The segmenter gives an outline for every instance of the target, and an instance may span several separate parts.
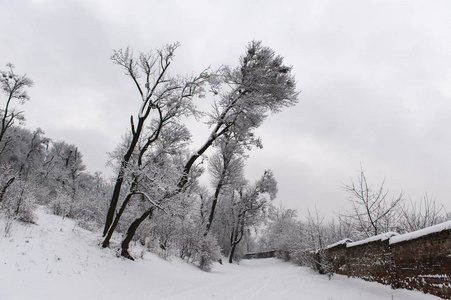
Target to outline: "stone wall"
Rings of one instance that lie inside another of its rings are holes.
[[[396,270],[396,280],[395,287],[420,290],[426,293],[432,294],[446,298],[451,299],[451,230],[435,233],[410,240],[390,244]]]
[[[419,231],[403,235],[398,235],[394,233],[388,233],[353,243],[348,241],[340,242],[330,246],[323,250],[325,262],[320,262],[321,265],[328,265],[330,270],[335,273],[390,285],[394,288],[404,288],[418,290],[447,299],[451,299],[451,220]]]
[[[337,274],[348,275],[349,271],[348,272],[347,253],[347,243],[352,242],[348,239],[347,239],[326,248],[326,256],[329,261],[331,265],[330,265],[332,272]]]
[[[385,284],[390,284],[390,278],[388,270],[391,262],[387,258],[386,254],[389,253],[389,240],[379,240],[347,248],[347,275],[351,277],[358,277],[368,281],[374,281]]]

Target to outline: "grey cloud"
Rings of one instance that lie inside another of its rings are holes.
[[[445,203],[451,192],[449,186],[450,147],[451,93],[449,82],[451,75],[448,63],[451,59],[451,4],[447,1],[290,1],[163,1],[132,1],[122,2],[60,1],[47,0],[0,3],[1,38],[6,42],[0,44],[0,64],[15,63],[18,71],[29,75],[37,83],[30,92],[32,100],[24,106],[29,126],[43,128],[50,137],[78,144],[90,169],[103,168],[100,163],[118,142],[128,126],[129,115],[135,112],[139,98],[132,84],[109,59],[113,50],[129,45],[137,51],[145,51],[176,41],[182,42],[174,63],[174,72],[190,73],[197,72],[210,65],[214,68],[224,64],[235,65],[245,46],[252,39],[259,39],[285,57],[287,63],[293,65],[301,92],[298,105],[268,119],[257,133],[263,137],[264,149],[251,152],[246,173],[256,179],[264,169],[273,168],[279,182],[280,200],[286,205],[303,211],[316,205],[329,213],[347,204],[341,185],[357,174],[361,164],[367,169],[368,177],[377,183],[385,177],[392,191],[404,190],[414,199],[419,199],[426,191]],[[201,124],[194,122],[190,127],[200,141],[206,133]]]

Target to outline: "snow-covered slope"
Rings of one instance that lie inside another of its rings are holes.
[[[4,236],[4,224],[0,221],[0,300],[19,299],[193,299],[333,299],[363,299],[410,300],[439,299],[436,297],[408,290],[393,290],[387,286],[336,275],[329,281],[327,276],[320,275],[311,270],[274,259],[244,260],[238,265],[234,264],[215,265],[211,272],[204,272],[193,266],[176,259],[169,262],[149,253],[144,253],[143,258],[133,262],[115,257],[114,250],[98,248],[98,236],[76,226],[72,220],[46,214],[43,208],[37,210],[37,225],[27,225],[15,224],[9,237]]]

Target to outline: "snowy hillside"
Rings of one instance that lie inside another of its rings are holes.
[[[109,249],[102,249],[97,245],[99,236],[80,228],[71,220],[47,214],[42,207],[37,210],[37,225],[14,224],[9,235],[5,237],[3,224],[1,220],[0,255],[0,300],[17,299],[325,299],[366,299],[408,300],[439,299],[436,297],[408,290],[393,290],[388,286],[335,275],[331,280],[308,269],[274,259],[244,260],[238,265],[234,264],[214,265],[212,272],[204,272],[194,266],[176,259],[168,262],[150,253],[143,252],[143,258],[133,262],[116,257],[115,252]],[[141,256],[135,252],[136,257]]]

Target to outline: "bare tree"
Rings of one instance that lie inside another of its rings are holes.
[[[309,236],[310,244],[310,250],[316,251],[325,247],[327,242],[326,239],[326,235],[325,231],[326,229],[324,225],[324,215],[320,213],[320,212],[315,205],[315,210],[312,214],[310,210],[308,210],[307,225],[308,230],[307,231],[307,235]]]
[[[125,74],[131,78],[139,93],[141,104],[138,112],[136,125],[133,115],[130,119],[130,126],[131,138],[121,160],[119,169],[105,223],[103,235],[111,235],[114,230],[112,226],[122,187],[125,173],[129,167],[129,163],[144,129],[146,121],[153,111],[155,112],[158,123],[153,132],[148,136],[147,140],[139,150],[139,159],[140,161],[150,145],[158,139],[162,127],[172,119],[195,112],[191,101],[194,97],[203,95],[203,87],[207,77],[206,73],[188,78],[169,75],[168,70],[173,59],[175,50],[180,46],[178,42],[158,50],[154,53],[140,53],[136,60],[129,48],[115,51],[111,59],[125,70]],[[107,238],[102,245],[108,246],[109,238]]]
[[[275,55],[274,51],[267,47],[263,47],[260,42],[251,42],[247,48],[247,52],[240,60],[240,66],[233,70],[227,67],[222,68],[218,73],[208,76],[209,81],[214,93],[220,95],[219,100],[215,102],[214,109],[210,116],[209,124],[213,128],[206,142],[189,158],[184,166],[181,177],[174,189],[154,202],[158,204],[182,192],[189,180],[191,171],[197,159],[220,137],[228,133],[247,146],[255,145],[260,146],[260,140],[254,136],[254,130],[261,125],[269,112],[278,112],[284,107],[292,106],[297,103],[297,93],[294,77],[291,73],[291,67],[283,65],[283,58]],[[125,239],[130,241],[138,227],[144,220],[151,216],[155,207],[151,207],[131,224]],[[112,206],[117,207],[117,202],[112,202]],[[225,87],[225,91],[221,90]]]
[[[440,223],[446,220],[446,216],[444,208],[436,203],[436,201],[426,194],[419,203],[416,203],[411,200],[401,208],[402,214],[400,223],[399,227],[400,231],[407,232],[414,231]]]
[[[14,72],[14,65],[8,63],[7,65],[8,71],[0,71],[0,83],[2,92],[6,95],[7,99],[4,109],[0,109],[1,118],[0,139],[0,143],[2,142],[6,131],[13,125],[15,121],[23,121],[24,117],[23,112],[16,109],[11,106],[13,100],[18,100],[21,105],[30,99],[25,88],[33,86],[33,81],[26,76],[28,75],[19,75]],[[7,143],[7,140],[2,147],[0,150],[0,154],[2,153]]]
[[[352,181],[350,185],[345,185],[344,189],[348,192],[351,209],[342,214],[342,218],[346,218],[352,222],[356,231],[364,236],[368,237],[389,231],[396,227],[399,215],[399,211],[400,205],[403,199],[403,191],[397,196],[389,196],[389,190],[384,187],[385,179],[378,188],[374,189],[368,182],[362,167],[356,183]]]

